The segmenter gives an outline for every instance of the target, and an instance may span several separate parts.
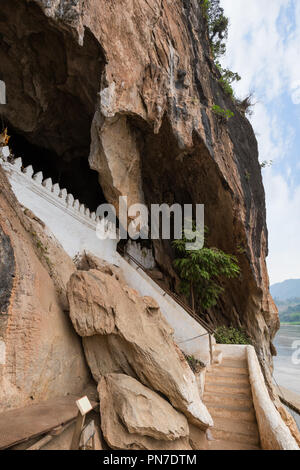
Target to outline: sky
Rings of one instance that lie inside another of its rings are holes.
[[[269,254],[267,261],[271,284],[294,278],[300,278],[300,0],[221,0],[221,4],[230,20],[229,34],[226,54],[221,64],[242,75],[242,80],[234,85],[236,96],[243,98],[251,91],[254,95],[254,103],[253,114],[250,118],[258,141],[261,162],[272,161],[272,165],[262,170],[266,194],[267,216],[269,235]]]

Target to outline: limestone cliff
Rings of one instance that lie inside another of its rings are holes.
[[[0,49],[1,78],[6,82],[8,105],[2,106],[1,112],[12,131],[31,145],[47,150],[54,165],[67,173],[78,187],[82,186],[82,174],[78,161],[88,157],[90,166],[99,173],[99,181],[106,200],[115,204],[119,195],[128,195],[129,202],[164,203],[205,203],[206,224],[210,229],[209,243],[238,256],[242,275],[227,285],[226,293],[209,317],[215,325],[224,323],[244,326],[252,339],[263,364],[271,366],[272,340],[279,324],[276,308],[270,296],[268,277],[265,260],[268,251],[264,192],[258,158],[257,143],[250,123],[237,109],[218,83],[219,75],[210,55],[205,22],[197,0],[75,0],[71,2],[63,0],[1,0]],[[15,263],[21,263],[26,254],[18,253],[4,227],[1,239],[8,261],[1,271],[7,285],[1,299],[5,310],[13,289],[9,273],[15,273]],[[167,242],[155,241],[155,259],[171,283],[177,281],[172,266],[172,250]],[[233,111],[236,115],[226,123],[221,123],[211,110],[214,104]],[[83,178],[86,194],[90,182]]]

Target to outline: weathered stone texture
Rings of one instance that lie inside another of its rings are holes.
[[[119,282],[115,275],[107,274],[95,269],[87,271],[78,271],[73,274],[68,284],[68,297],[70,305],[70,315],[75,329],[79,335],[83,337],[83,341],[86,357],[96,382],[100,382],[101,378],[110,373],[122,373],[135,378],[151,389],[160,392],[167,397],[173,406],[184,413],[191,422],[204,429],[213,424],[211,418],[200,398],[196,380],[183,355],[174,342],[171,329],[164,319],[156,302],[148,297],[141,298],[134,290]]]

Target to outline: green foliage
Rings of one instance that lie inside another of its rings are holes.
[[[48,266],[50,270],[51,273],[52,271],[53,265],[48,255],[49,255],[48,248],[42,242],[35,231],[32,231],[31,234],[38,250],[42,256]]]
[[[237,250],[238,254],[245,255],[243,254],[247,254],[247,250],[241,243],[237,246]]]
[[[220,5],[220,0],[200,0],[202,12],[207,21],[209,38],[212,52],[215,58],[217,58],[225,54],[226,50],[226,40],[228,36],[228,30],[229,22],[228,18],[224,14],[224,9]]]
[[[208,21],[208,13],[210,4],[210,0],[201,0],[201,6],[203,15]]]
[[[210,248],[204,247],[200,249],[190,250],[186,250],[185,246],[187,241],[184,236],[183,239],[173,241],[173,245],[178,256],[174,261],[174,265],[181,279],[181,292],[187,296],[190,295],[193,310],[195,310],[195,302],[202,308],[208,309],[216,305],[218,299],[224,290],[221,284],[223,278],[234,278],[238,276],[240,272],[236,257],[225,253],[217,248]]]
[[[201,361],[197,359],[192,355],[188,355],[184,354],[185,358],[189,365],[191,369],[194,373],[199,373],[202,369],[206,367],[204,363]]]
[[[240,81],[241,79],[240,75],[237,73],[233,72],[228,69],[224,69],[222,68],[220,63],[216,61],[216,65],[221,75],[221,77],[219,80],[219,82],[222,86],[226,94],[232,97],[234,97],[234,92],[232,87],[232,83],[235,81]]]
[[[280,312],[280,321],[283,323],[292,324],[296,324],[300,322],[300,304],[295,304],[297,305],[291,305],[282,312]]]
[[[260,162],[260,166],[262,169],[272,166],[273,162],[272,160],[268,161],[264,160],[266,161],[263,161],[261,164]]]
[[[217,115],[219,117],[227,121],[233,117],[234,117],[234,113],[230,110],[226,110],[221,107],[217,105],[213,105],[212,108],[213,113]]]
[[[231,326],[231,327],[222,326],[217,328],[214,335],[217,343],[220,344],[237,344],[244,345],[251,344],[251,342],[244,330],[240,330],[235,328]]]
[[[246,170],[245,173],[245,177],[248,182],[249,182],[251,177],[251,173],[250,172]]]
[[[229,19],[224,15],[224,10],[220,5],[220,0],[200,0],[203,16],[206,18],[211,51],[217,67],[221,75],[219,82],[223,88],[226,94],[235,99],[232,84],[233,82],[242,80],[241,79],[240,75],[228,69],[223,69],[218,60],[221,57],[226,53],[226,41],[228,37]],[[240,101],[242,111],[249,109],[250,103],[247,99]]]

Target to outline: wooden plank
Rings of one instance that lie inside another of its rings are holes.
[[[7,411],[0,414],[0,449],[4,449],[38,436],[48,433],[54,428],[75,419],[78,413],[78,409],[75,402],[81,397],[69,395],[65,397],[60,397],[21,408]],[[98,405],[95,401],[91,401],[94,410]]]
[[[69,428],[74,423],[74,419],[64,426],[60,426],[56,428],[55,428],[48,434],[43,437],[34,444],[25,450],[39,450],[48,443],[55,437],[61,434]]]
[[[93,450],[95,446],[94,440],[95,432],[95,425],[94,420],[91,420],[87,425],[86,424],[82,430],[79,447],[84,450],[85,450],[88,445],[89,441],[92,440],[92,446]]]
[[[79,444],[82,430],[84,425],[85,419],[85,414],[82,415],[80,411],[79,411],[77,416],[76,425],[72,439],[70,450],[78,450],[79,448]]]

